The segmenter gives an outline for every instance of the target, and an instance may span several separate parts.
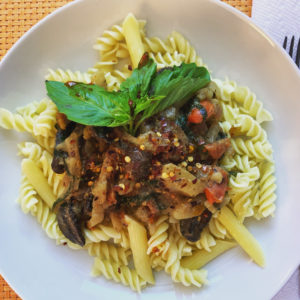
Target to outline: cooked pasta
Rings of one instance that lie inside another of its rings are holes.
[[[251,137],[253,142],[259,141],[262,142],[266,141],[266,133],[262,127],[261,127],[257,121],[255,121],[251,116],[241,114],[237,116],[237,121],[236,119],[237,124],[235,126],[238,130],[237,134],[241,134],[247,136],[247,137]]]
[[[272,116],[249,88],[228,79],[223,80],[215,78],[194,94],[205,111],[204,119],[209,118],[209,110],[204,106],[209,102],[219,107],[223,114],[214,125],[230,141],[231,147],[214,166],[228,173],[223,208],[208,203],[210,199],[207,190],[201,192],[206,200],[205,204],[211,216],[198,238],[188,240],[182,232],[181,221],[198,217],[199,221],[199,214],[186,217],[178,217],[171,209],[164,215],[151,219],[150,223],[137,221],[132,215],[103,215],[103,223],[98,223],[82,229],[83,244],[72,242],[65,237],[57,220],[58,212],[53,205],[57,199],[63,198],[68,191],[64,180],[73,172],[68,168],[57,174],[52,167],[57,151],[63,156],[70,151],[72,157],[83,154],[69,149],[57,148],[56,136],[62,116],[53,102],[46,98],[39,102],[35,101],[13,112],[0,107],[0,127],[30,133],[36,142],[26,141],[18,145],[20,155],[24,157],[22,164],[22,176],[18,202],[23,212],[34,216],[51,239],[55,239],[57,244],[65,244],[75,250],[84,250],[91,256],[95,257],[92,274],[119,282],[139,292],[149,283],[154,284],[152,269],[157,271],[162,270],[169,274],[174,282],[179,282],[186,286],[193,285],[199,287],[207,283],[207,272],[200,268],[217,256],[236,245],[235,239],[249,255],[260,265],[264,265],[264,257],[259,245],[243,224],[244,219],[251,217],[259,219],[274,215],[276,195],[276,181],[272,147],[262,123],[272,120]],[[100,85],[108,91],[117,92],[124,88],[123,82],[134,74],[133,70],[137,67],[144,52],[148,52],[160,73],[175,66],[179,67],[186,63],[204,67],[203,61],[189,41],[175,30],[164,40],[158,37],[148,37],[145,32],[145,21],[137,20],[131,13],[121,25],[114,25],[97,39],[94,49],[98,51],[100,56],[99,60],[85,72],[57,69],[49,69],[45,79],[51,81],[79,83]],[[158,208],[159,198],[147,205],[148,200],[142,201],[140,215]],[[179,165],[182,172],[193,170],[193,157],[189,157]],[[85,147],[92,147],[95,140],[105,140],[108,135],[100,130],[93,137],[93,141]],[[145,149],[153,134],[160,141],[162,134],[158,131],[146,138],[140,148]],[[167,142],[181,147],[182,138],[173,135]],[[106,186],[103,194],[108,195],[107,186],[114,182],[108,177],[100,183]],[[72,174],[74,180],[70,185],[81,184],[85,178]],[[86,158],[85,163],[100,172],[104,164],[95,166]],[[86,128],[82,129],[84,139],[92,133]],[[204,172],[202,164],[197,162],[194,169]],[[223,177],[217,182],[221,172],[217,172],[214,183],[221,184]],[[113,188],[116,190],[125,186],[123,182]],[[114,194],[109,196],[111,202],[117,201]],[[174,178],[170,172],[162,179]],[[93,181],[89,178],[88,185],[92,189]],[[189,154],[194,151],[193,146],[189,145]],[[76,210],[71,210],[68,214],[75,214]],[[186,188],[184,183],[179,189]],[[187,135],[182,127],[182,134]],[[194,199],[187,199],[188,204]],[[104,146],[100,142],[99,149]],[[114,140],[119,140],[120,134]],[[206,209],[200,215],[205,215]],[[109,173],[107,165],[105,170]]]
[[[172,235],[170,238],[170,248],[169,246],[167,261],[165,267],[165,271],[170,274],[174,282],[180,282],[186,286],[194,285],[200,287],[207,282],[206,275],[207,277],[207,271],[203,270],[189,270],[191,269],[181,267],[180,262],[179,251],[178,246]]]
[[[156,222],[154,226],[153,233],[148,241],[148,245],[147,254],[149,255],[152,253],[156,254],[154,255],[159,255],[160,253],[164,252],[166,245],[167,247],[166,243],[168,243],[168,234],[169,224],[165,221],[169,219],[168,218],[167,216],[161,216]]]
[[[47,150],[43,150],[42,147],[35,143],[26,142],[18,145],[19,150],[20,150],[19,154],[23,155],[25,157],[30,159],[35,162],[42,171],[44,175],[47,178],[49,186],[53,189],[54,196],[58,197],[63,193],[64,189],[62,182],[63,174],[58,174],[53,171],[51,165],[53,157]]]
[[[103,225],[98,225],[97,227],[92,230],[85,228],[84,230],[84,234],[87,240],[87,243],[97,243],[103,241],[107,241],[111,239],[116,240],[120,239],[121,238],[121,234],[112,227]]]
[[[194,63],[198,66],[202,66],[203,62],[201,58],[196,54],[196,50],[191,45],[181,34],[175,31],[173,31],[169,37],[170,44],[171,44],[174,51],[178,51],[178,53],[184,54],[186,63]]]
[[[163,54],[160,52],[154,55],[151,51],[150,56],[155,62],[156,62],[158,70],[166,67],[178,66],[183,62],[185,61],[185,55],[176,51],[175,50],[172,54],[168,52],[164,54]]]
[[[143,38],[143,42],[145,50],[146,51],[147,51],[154,54],[160,53],[163,55],[167,53],[168,53],[172,54],[174,51],[174,49],[170,43],[170,41],[168,40],[164,42],[160,38],[156,37],[148,37],[144,36]]]
[[[119,282],[126,286],[130,286],[134,290],[140,292],[142,288],[146,286],[146,281],[139,276],[135,270],[131,270],[128,266],[118,264],[114,262],[106,260],[102,260],[98,258],[95,258],[94,265],[92,271],[92,275],[95,276],[104,275],[107,279],[111,279],[117,282]]]
[[[253,142],[252,140],[248,140],[243,138],[232,138],[231,141],[232,146],[235,151],[240,155],[246,155],[250,157],[248,158],[254,158],[258,160],[258,161],[262,161],[266,160],[271,162],[273,161],[273,157],[272,153],[273,153],[272,147],[270,143],[266,141],[267,142],[256,141],[258,142]]]
[[[215,246],[216,242],[216,241],[214,237],[208,228],[205,228],[202,232],[199,240],[198,241],[193,243],[189,242],[192,245],[196,248],[199,249],[204,249],[209,252],[211,251],[211,247]]]
[[[37,211],[37,204],[39,201],[37,193],[34,189],[34,188],[30,183],[26,177],[27,176],[23,175],[21,181],[19,196],[17,200],[21,207],[22,211],[26,214],[30,212],[32,215],[36,215]]]
[[[13,129],[20,132],[27,132],[32,133],[33,131],[33,120],[31,117],[23,116],[19,114],[14,114],[7,110],[3,108],[0,108],[0,127],[1,127],[5,129]]]
[[[128,258],[131,254],[131,250],[125,250],[125,249],[114,245],[110,243],[102,242],[98,242],[100,243],[92,243],[88,244],[85,248],[86,248],[89,254],[89,255],[97,257],[102,260],[106,260],[114,262],[119,264],[128,265]]]
[[[74,72],[70,70],[67,70],[65,71],[61,69],[54,70],[50,69],[48,69],[48,73],[49,72],[46,76],[47,81],[48,80],[51,80],[63,82],[73,81],[76,82],[91,83],[91,75],[87,73],[83,73],[79,71],[76,71]]]
[[[263,104],[259,101],[256,99],[256,95],[250,91],[248,87],[242,87],[236,86],[232,96],[232,99],[236,101],[240,104],[242,105],[241,110],[242,112],[246,113],[255,118],[258,123],[261,123],[267,121],[272,121],[273,119],[272,115],[267,110],[263,108]]]
[[[57,109],[56,105],[51,101],[47,100],[49,101],[45,101],[45,106],[44,110],[39,113],[34,119],[33,134],[36,136],[50,137],[54,137],[56,134],[56,129],[55,129]]]
[[[262,174],[261,179],[259,183],[259,198],[257,208],[257,212],[255,213],[255,217],[259,219],[264,218],[270,215],[273,215],[275,210],[275,204],[276,196],[275,192],[276,188],[276,184],[275,183],[276,179],[274,175],[275,169],[274,164],[270,162],[264,162],[266,163],[261,163],[259,167]]]
[[[217,215],[216,215],[210,220],[209,225],[208,223],[210,233],[216,238],[219,239],[225,239],[227,236],[228,238],[228,233],[226,229],[219,221],[217,217]]]

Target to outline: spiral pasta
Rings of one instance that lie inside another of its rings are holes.
[[[58,70],[48,69],[48,73],[49,72],[46,76],[46,79],[55,81],[64,82],[64,83],[70,81],[86,83],[91,83],[91,75],[87,73],[83,73],[79,71],[76,71],[74,72],[70,70],[69,69],[65,71],[59,68]]]
[[[260,141],[254,142],[251,140],[246,140],[242,138],[232,138],[231,140],[231,144],[234,150],[240,155],[246,155],[250,157],[248,158],[254,158],[259,161],[261,161],[266,160],[271,162],[273,161],[273,157],[272,152],[273,152],[271,144],[268,142],[262,142]]]
[[[26,176],[22,174],[19,197],[18,197],[17,201],[20,205],[23,212],[26,214],[30,212],[34,216],[37,212],[37,204],[39,201],[37,193],[34,189],[34,188],[29,182]]]
[[[126,249],[130,249],[130,242],[128,232],[127,230],[123,230],[118,233],[120,233],[120,237],[114,238],[114,243],[121,246],[122,248]]]
[[[211,219],[208,225],[209,231],[215,238],[220,239],[225,239],[227,236],[228,238],[228,233],[226,229],[218,220],[217,215],[214,215]]]
[[[106,72],[104,76],[107,88],[110,91],[118,91],[120,88],[121,83],[125,80],[131,75],[131,71],[125,66],[123,69],[123,71],[116,70],[112,72]]]
[[[7,110],[3,108],[0,108],[0,127],[1,127],[5,129],[13,129],[20,132],[26,132],[33,133],[33,129],[34,123],[32,118],[27,116],[23,116],[19,114],[14,114]]]
[[[55,145],[55,137],[46,137],[38,135],[34,135],[34,137],[37,142],[40,146],[44,148],[51,154],[53,153]]]
[[[152,58],[157,65],[157,68],[160,69],[167,67],[178,66],[185,60],[185,55],[177,52],[178,51],[174,51],[172,54],[168,52],[164,54],[163,54],[160,52],[154,55],[151,51],[149,55],[151,59]]]
[[[195,248],[200,249],[204,249],[209,252],[212,250],[210,248],[216,245],[216,241],[214,237],[210,232],[209,228],[205,227],[202,232],[199,240],[195,242],[189,242],[189,244],[193,245]]]
[[[23,116],[23,117],[25,116],[29,117],[33,117],[39,113],[42,105],[41,102],[42,101],[34,101],[24,106],[20,107],[19,107],[16,109],[17,113]]]
[[[174,51],[179,51],[177,52],[185,55],[185,62],[188,63],[194,63],[198,66],[203,66],[203,62],[201,58],[197,56],[196,51],[186,39],[179,33],[175,31],[173,31],[168,38],[172,47]]]
[[[237,107],[233,107],[230,105],[223,103],[221,103],[221,105],[223,113],[223,118],[229,125],[230,123],[230,128],[226,130],[229,132],[232,126],[236,125],[236,122],[239,115],[239,110]]]
[[[180,261],[177,243],[176,243],[171,236],[170,241],[170,246],[168,252],[168,256],[167,261],[165,267],[165,271],[170,274],[173,281],[176,282],[181,282],[183,285],[188,286],[194,285],[200,287],[207,282],[206,275],[207,277],[207,271],[203,270],[191,270],[180,266]]]
[[[244,220],[244,218],[253,216],[254,212],[253,209],[253,205],[251,197],[251,192],[254,185],[254,183],[252,183],[247,186],[238,188],[237,186],[233,187],[229,193],[232,202],[232,206],[233,210],[237,216],[240,220]],[[243,182],[238,184],[242,185],[247,185]],[[228,185],[231,187],[231,184]]]
[[[19,144],[18,145],[19,152],[18,154],[37,162],[39,161],[43,153],[43,150],[41,146],[35,143],[31,142],[24,142]]]
[[[39,135],[47,138],[48,137],[55,137],[56,133],[55,125],[56,123],[56,117],[57,111],[58,111],[56,106],[51,100],[45,99],[44,102],[45,107],[44,108],[34,119],[33,128],[33,134],[37,136]]]
[[[256,121],[251,117],[247,115],[243,115],[241,114],[237,116],[236,124],[235,127],[239,129],[239,134],[242,134],[246,136],[251,137],[253,142],[258,142],[256,141],[265,142],[266,140],[266,134],[265,130],[261,127],[257,121]]]
[[[114,262],[119,264],[128,265],[128,256],[132,254],[130,250],[126,250],[123,248],[115,246],[112,244],[105,242],[100,242],[98,243],[91,243],[85,246],[90,256],[94,256],[99,258],[102,260],[106,260]]]
[[[148,246],[147,253],[148,255],[152,253],[156,255],[158,255],[162,253],[168,244],[167,244],[169,224],[165,221],[169,218],[166,216],[161,216],[156,222],[154,226],[154,233],[153,233],[148,241]]]
[[[232,99],[242,105],[241,111],[248,114],[253,117],[255,118],[258,123],[261,123],[265,121],[272,121],[273,119],[272,115],[267,110],[263,108],[263,104],[259,101],[257,99],[255,94],[250,91],[248,87],[242,87],[236,86],[236,87],[232,95]]]
[[[142,288],[146,286],[146,282],[139,276],[135,270],[130,270],[127,266],[123,265],[103,259],[95,258],[93,267],[92,272],[92,276],[96,276],[103,275],[108,279],[112,279],[116,282],[119,282],[126,286],[130,286],[134,290],[140,292]]]
[[[178,250],[178,258],[180,259],[184,256],[188,256],[192,254],[193,247],[189,244],[187,240],[181,235],[179,222],[178,221],[174,224],[171,224],[169,231],[169,236],[172,237],[173,242],[176,243]],[[170,240],[169,243],[170,245]]]
[[[149,53],[156,54],[160,53],[163,55],[167,53],[168,53],[172,54],[174,51],[174,47],[171,45],[169,40],[168,40],[165,42],[160,39],[161,38],[155,37],[149,38],[145,36],[142,40],[144,45],[145,51],[148,51]]]
[[[223,81],[219,79],[213,79],[214,84],[215,82],[216,88],[216,95],[217,99],[222,100],[220,101],[228,102],[230,103],[232,99],[232,95],[234,92],[237,86],[236,82],[232,81],[231,81],[226,78],[224,81]]]
[[[107,60],[107,58],[115,57],[116,59],[121,58],[125,58],[129,57],[129,53],[126,45],[122,27],[118,25],[114,25],[108,30],[104,31],[101,37],[97,38],[96,43],[93,48],[99,51],[102,60]],[[144,27],[146,22],[143,20],[138,21],[141,35],[144,36]]]
[[[97,243],[101,241],[107,241],[111,239],[115,239],[117,240],[121,238],[121,234],[115,230],[112,226],[107,226],[100,224],[93,229],[91,230],[86,228],[85,227],[83,231],[86,239],[86,243]]]
[[[41,199],[37,204],[37,209],[36,216],[37,220],[46,233],[49,238],[54,239],[56,240],[58,244],[65,242],[66,242],[66,239],[60,230],[56,219],[56,214],[53,212],[51,210]]]
[[[275,169],[274,163],[266,162],[260,164],[260,168],[262,175],[259,185],[260,189],[259,194],[259,201],[257,207],[256,214],[255,212],[255,217],[259,219],[265,217],[269,216],[274,214],[275,209],[275,205],[274,203],[276,199],[276,193],[275,195],[276,185],[275,183],[276,179],[274,175]]]

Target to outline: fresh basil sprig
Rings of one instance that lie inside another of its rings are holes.
[[[207,85],[210,81],[210,75],[206,68],[202,67],[197,67],[194,63],[190,64],[184,64],[156,72],[157,66],[153,60],[147,58],[139,68],[135,69],[130,77],[122,83],[118,92],[110,92],[97,85],[72,82],[64,83],[53,81],[46,81],[46,88],[49,96],[56,104],[60,112],[66,114],[68,119],[84,125],[101,126],[111,127],[124,126],[131,134],[135,134],[139,126],[143,121],[157,113],[160,112],[173,105],[181,105],[201,88]]]

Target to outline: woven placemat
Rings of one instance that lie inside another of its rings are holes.
[[[0,0],[0,60],[18,39],[35,24],[40,20],[58,8],[74,0]],[[20,299],[4,280],[0,275],[0,300],[11,300]],[[221,0],[235,7],[249,16],[251,16],[252,0]]]

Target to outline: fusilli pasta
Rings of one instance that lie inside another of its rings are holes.
[[[98,258],[95,258],[94,265],[92,271],[92,275],[95,276],[104,275],[107,279],[111,279],[115,281],[115,282],[119,282],[126,286],[130,286],[134,290],[140,292],[142,288],[146,286],[146,282],[140,277],[135,270],[130,270],[127,266],[106,260],[102,260]]]
[[[70,81],[86,83],[91,83],[91,75],[87,73],[83,73],[79,71],[76,71],[74,72],[70,70],[67,70],[65,71],[61,69],[54,70],[52,69],[48,69],[48,73],[49,72],[46,76],[46,79],[49,80],[64,82],[64,83]]]

